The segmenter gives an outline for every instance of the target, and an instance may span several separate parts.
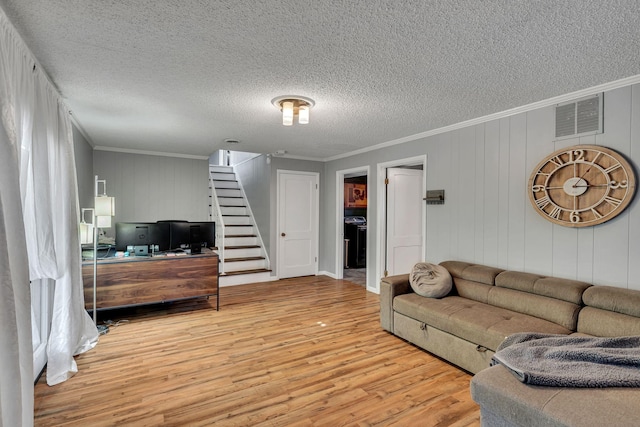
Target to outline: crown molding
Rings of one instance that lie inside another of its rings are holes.
[[[69,116],[71,121],[73,125],[84,138],[91,147],[95,149],[96,147],[93,141],[83,127],[79,122],[74,115],[72,110],[68,110]]]
[[[635,84],[640,83],[640,74],[589,88],[576,91],[507,110],[454,124],[389,141],[347,153],[326,158],[321,161],[327,162],[345,158],[417,140],[436,135],[487,122],[542,108],[577,99]]]
[[[156,156],[170,157],[191,159],[202,160],[208,160],[210,156],[203,156],[175,153],[161,152],[130,149],[112,147],[102,146],[95,146],[93,150],[100,151],[117,152],[131,154],[149,155]]]

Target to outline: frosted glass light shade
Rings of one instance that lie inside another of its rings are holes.
[[[93,224],[82,222],[80,224],[80,243],[83,244],[89,244],[93,243],[93,234],[94,236],[93,228]]]
[[[111,227],[112,217],[110,216],[96,216],[97,226],[99,228],[109,228]]]
[[[283,121],[283,125],[287,126],[291,126],[293,124],[294,112],[294,105],[292,101],[284,101],[282,104]]]
[[[299,108],[299,114],[298,123],[301,124],[308,124],[309,122],[309,116],[310,110],[308,105],[301,105]]]
[[[115,215],[115,198],[106,196],[95,197],[95,216],[111,216]]]

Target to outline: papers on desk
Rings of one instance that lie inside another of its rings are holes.
[[[184,256],[188,255],[188,253],[186,252],[167,252],[166,255],[167,257]]]

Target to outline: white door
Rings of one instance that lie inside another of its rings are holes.
[[[387,175],[388,182],[387,187],[387,267],[388,275],[393,275],[409,273],[415,263],[423,261],[423,236],[422,211],[424,203],[422,194],[423,188],[423,170],[396,168],[387,168]]]
[[[317,274],[318,235],[318,187],[319,177],[317,173],[309,173],[278,170],[278,227],[277,231],[278,247],[278,278],[296,277]]]

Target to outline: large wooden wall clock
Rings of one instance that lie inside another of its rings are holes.
[[[579,145],[558,150],[544,158],[535,168],[530,177],[528,186],[529,198],[536,212],[553,223],[571,227],[581,227],[597,225],[607,221],[620,214],[631,203],[635,190],[635,176],[632,167],[620,154],[609,148],[591,145]]]

